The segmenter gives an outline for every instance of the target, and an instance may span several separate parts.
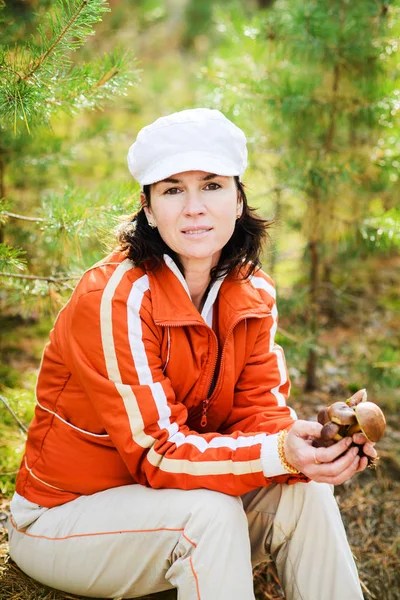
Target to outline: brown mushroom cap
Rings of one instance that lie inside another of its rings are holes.
[[[376,404],[366,401],[368,402],[362,402],[355,407],[354,409],[357,420],[363,433],[369,441],[376,442],[381,439],[385,431],[386,423],[384,415],[381,409]]]
[[[330,419],[327,408],[323,408],[319,411],[317,419],[320,424],[323,425],[324,425],[330,421]]]
[[[353,408],[351,408],[344,402],[334,402],[327,410],[331,421],[340,425],[351,425],[357,422],[356,416]]]

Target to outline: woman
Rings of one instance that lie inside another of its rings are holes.
[[[268,224],[249,209],[241,179],[247,163],[246,140],[243,132],[216,110],[190,109],[159,119],[140,132],[127,157],[130,170],[142,186],[141,209],[120,235],[120,249],[85,273],[65,308],[60,313],[45,350],[38,381],[36,414],[32,423],[11,509],[10,555],[26,573],[48,585],[85,596],[131,598],[175,587],[181,600],[253,600],[252,566],[273,555],[287,599],[322,600],[354,600],[362,596],[355,567],[329,483],[338,485],[366,467],[367,457],[360,459],[346,438],[330,448],[314,448],[311,443],[321,430],[320,424],[295,419],[286,405],[289,383],[282,350],[274,342],[277,320],[273,281],[259,270],[261,246]],[[353,440],[363,444],[366,456],[376,457],[376,451],[359,433]]]

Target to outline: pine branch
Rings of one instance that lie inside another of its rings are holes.
[[[101,79],[97,81],[95,85],[92,87],[96,88],[100,87],[104,85],[115,76],[119,74],[120,70],[115,66],[113,66]]]
[[[18,424],[19,427],[25,435],[28,431],[29,430],[27,428],[18,417],[13,410],[6,399],[1,395],[0,394],[0,399],[3,403],[12,416]]]
[[[0,70],[7,71],[5,72],[10,72],[11,74],[16,76],[20,79],[22,79],[22,77],[20,73],[8,66],[4,64],[0,64]]]
[[[73,114],[78,111],[102,106],[106,100],[114,100],[115,96],[123,93],[134,84],[138,77],[138,72],[132,68],[135,60],[127,53],[116,50],[110,54],[106,54],[99,59],[92,61],[89,65],[85,64],[73,67],[65,78],[60,79],[56,95],[46,103],[48,107],[53,105],[56,110],[62,108],[65,112]]]
[[[70,114],[75,114],[79,111],[100,107],[105,102],[123,94],[132,83],[133,74],[129,68],[125,73],[127,59],[114,53],[112,61],[107,57],[93,61],[79,69],[72,66],[71,52],[75,51],[84,44],[89,36],[95,34],[94,25],[102,20],[102,15],[110,10],[106,0],[54,0],[41,24],[37,28],[37,34],[32,36],[21,46],[0,48],[0,68],[3,76],[0,86],[0,124],[10,128],[16,134],[22,122],[28,134],[33,126],[49,125],[51,116],[63,110]]]
[[[75,13],[52,44],[48,49],[39,59],[36,64],[22,79],[25,81],[31,77],[43,64],[56,47],[66,35],[73,25],[78,18],[83,9],[87,6],[89,0],[82,0],[82,4],[80,5]]]
[[[10,218],[15,218],[15,219],[27,221],[32,222],[41,222],[45,221],[45,219],[38,217],[30,217],[13,213],[6,211],[2,211],[0,214]]]
[[[24,256],[26,253],[24,250],[10,246],[2,242],[0,245],[0,272],[5,268],[9,269],[11,265],[15,269],[23,270],[25,267],[25,262]]]
[[[4,272],[0,272],[0,277],[9,277],[13,278],[30,280],[39,281],[43,281],[56,284],[62,282],[74,280],[78,280],[79,278],[78,276],[56,277],[36,276],[32,275],[16,274]]]

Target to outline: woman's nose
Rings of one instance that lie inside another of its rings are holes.
[[[185,194],[184,212],[186,215],[201,214],[205,212],[205,208],[203,200],[202,200],[200,192],[196,191],[187,191]]]

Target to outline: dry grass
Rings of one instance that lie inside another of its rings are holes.
[[[378,475],[362,485],[358,481],[339,493],[339,500],[343,517],[357,562],[365,598],[369,600],[400,600],[400,480],[397,473],[396,481],[381,477],[378,471]]]

